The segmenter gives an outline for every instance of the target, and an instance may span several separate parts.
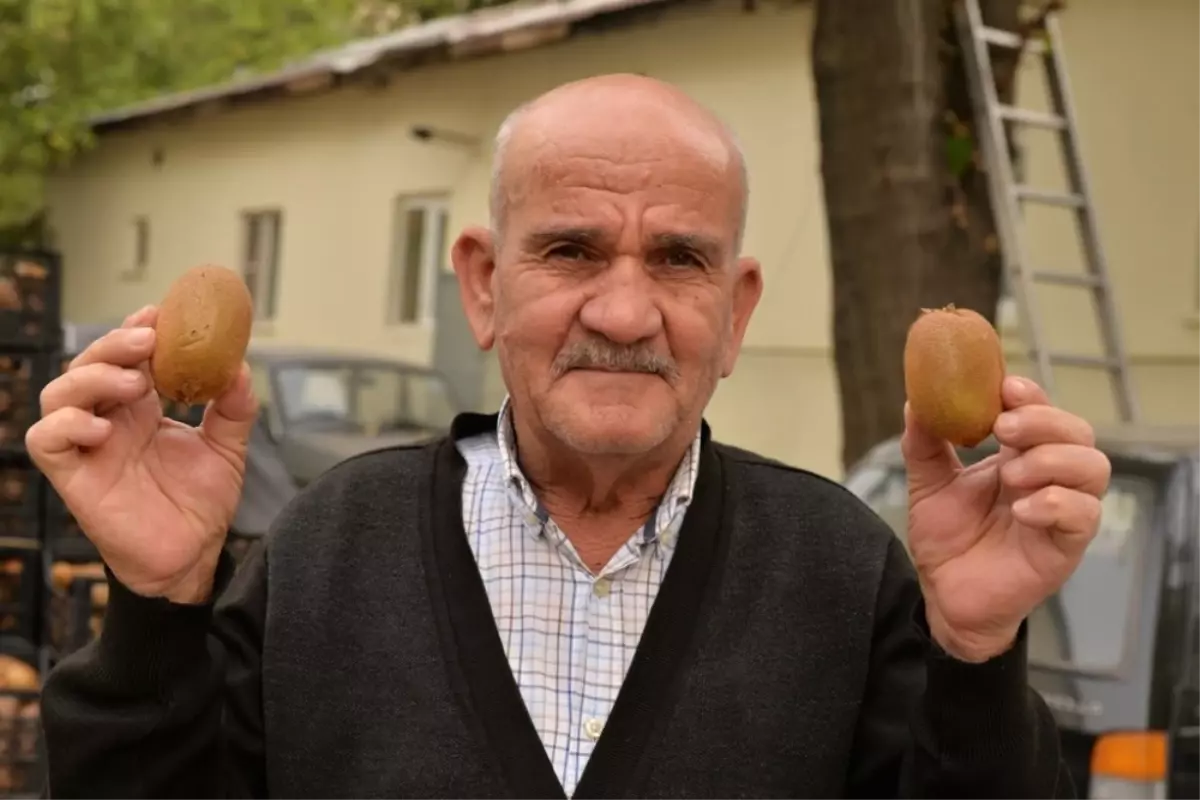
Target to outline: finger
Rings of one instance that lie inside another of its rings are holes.
[[[137,367],[148,360],[154,349],[155,335],[154,329],[149,327],[124,327],[110,331],[90,345],[71,362],[67,370],[73,370],[88,364],[105,363],[126,367]]]
[[[121,327],[123,328],[144,327],[155,327],[157,319],[157,307],[153,305],[147,305],[136,311],[125,318]]]
[[[1031,491],[1054,485],[1077,490],[1099,497],[1106,491],[1111,474],[1111,464],[1106,455],[1094,448],[1071,444],[1047,444],[1032,448],[1002,466],[1000,472],[1002,483],[1008,488],[1020,491]]]
[[[1081,418],[1062,409],[1049,405],[1035,404],[1022,406],[1003,412],[997,419],[993,429],[996,439],[1003,445],[1019,450],[1025,450],[1039,445],[1054,443],[1074,444],[1091,447],[1096,443],[1093,427]]]
[[[62,408],[71,406],[90,410],[101,404],[120,404],[129,403],[141,397],[149,389],[145,375],[140,371],[105,363],[92,363],[70,370],[49,383],[42,391],[40,397],[42,414],[47,415]]]
[[[1101,500],[1096,496],[1083,492],[1058,486],[1049,486],[1015,502],[1011,508],[1013,516],[1017,521],[1032,528],[1042,529],[1062,535],[1065,543],[1080,548],[1085,547],[1097,531],[1101,517]]]
[[[42,419],[28,429],[25,439],[27,450],[31,458],[43,473],[53,481],[77,467],[79,462],[79,448],[92,448],[100,446],[107,440],[112,430],[112,423],[85,410],[69,406],[60,409]]]
[[[911,487],[918,490],[939,484],[952,477],[962,466],[954,447],[944,440],[929,433],[921,427],[910,407],[906,402],[904,410],[905,429],[901,441],[901,447]]]
[[[243,458],[251,431],[257,419],[258,404],[252,390],[248,366],[244,362],[236,379],[225,393],[210,403],[204,414],[201,426],[202,431],[215,446],[239,459]]]
[[[1050,401],[1044,390],[1035,382],[1030,379],[1018,376],[1009,376],[1004,379],[1001,392],[1003,404],[1006,410],[1028,405],[1049,405]]]
[[[153,305],[147,305],[127,317],[122,327],[127,328],[137,328],[142,327],[156,330],[158,308]],[[152,377],[148,358],[136,367],[144,374],[148,382],[152,382]],[[151,345],[151,355],[153,352],[153,345]],[[155,340],[157,336],[156,331]]]

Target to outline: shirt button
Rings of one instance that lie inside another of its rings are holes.
[[[605,598],[610,594],[611,588],[611,581],[604,578],[602,578],[595,581],[593,585],[593,592],[596,597],[601,598]]]
[[[586,720],[583,726],[585,735],[592,741],[598,740],[603,730],[604,722],[597,718],[591,718]]]

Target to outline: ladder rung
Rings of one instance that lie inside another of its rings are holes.
[[[1057,130],[1062,130],[1066,128],[1066,119],[1062,116],[1057,114],[1041,112],[1009,105],[998,105],[997,112],[1001,118],[1007,120],[1031,126]]]
[[[1076,208],[1082,208],[1085,204],[1083,196],[1078,194],[1039,189],[1023,185],[1017,185],[1014,190],[1018,199],[1028,202],[1035,202],[1052,205]]]
[[[1111,372],[1118,372],[1123,368],[1118,360],[1102,356],[1092,356],[1052,352],[1048,354],[1049,361],[1056,365],[1090,368],[1102,368]]]
[[[1018,49],[1024,47],[1027,51],[1040,54],[1045,51],[1045,46],[1042,40],[1035,38],[1024,39],[1018,34],[1000,29],[988,27],[977,28],[977,34],[981,40],[990,44],[1011,49]]]
[[[1029,274],[1032,279],[1040,283],[1053,284],[1065,286],[1098,287],[1103,285],[1101,280],[1097,275],[1089,273],[1070,273],[1046,271],[1036,271]]]

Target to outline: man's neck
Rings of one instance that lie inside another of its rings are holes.
[[[653,450],[639,455],[587,456],[572,452],[548,434],[537,431],[514,413],[512,421],[522,473],[537,492],[544,505],[552,503],[573,516],[608,515],[619,513],[621,509],[641,510],[648,514],[665,492],[694,439],[694,432],[681,431]]]
[[[586,456],[571,451],[551,435],[533,426],[510,408],[510,417],[515,438],[515,448],[522,472],[548,511],[573,518],[590,517],[622,517],[644,521],[666,491],[695,438],[686,426],[653,450],[636,456]]]
[[[584,456],[570,451],[548,434],[533,428],[515,414],[511,418],[521,472],[536,492],[539,501],[576,547],[585,561],[594,570],[602,566],[654,512],[694,440],[695,433],[681,430],[652,451],[634,456]]]

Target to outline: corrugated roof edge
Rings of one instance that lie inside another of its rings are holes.
[[[382,36],[353,41],[340,47],[320,52],[275,71],[193,90],[166,95],[144,102],[94,115],[88,120],[91,127],[98,129],[200,105],[213,101],[247,96],[309,80],[321,81],[357,73],[385,59],[445,48],[454,58],[535,47],[554,39],[531,37],[513,42],[511,37],[544,29],[567,28],[574,23],[618,12],[644,7],[666,5],[678,0],[549,0],[545,2],[513,4],[435,20],[401,29]]]

